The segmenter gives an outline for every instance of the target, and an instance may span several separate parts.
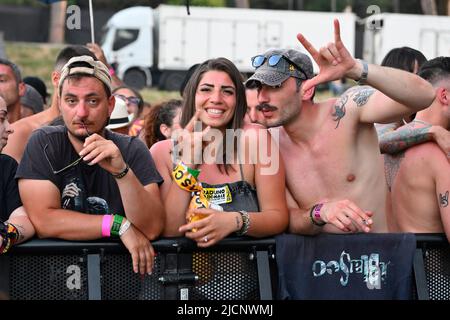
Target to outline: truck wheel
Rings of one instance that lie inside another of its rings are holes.
[[[147,81],[145,73],[143,71],[136,69],[132,69],[127,71],[126,72],[123,80],[127,86],[129,86],[138,90],[142,90],[146,85]]]
[[[169,72],[164,72],[160,80],[160,86],[159,86],[161,90],[174,91],[179,91],[185,76],[185,72],[179,71],[171,71]]]

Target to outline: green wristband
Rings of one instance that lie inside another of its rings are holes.
[[[118,238],[120,229],[123,219],[123,216],[119,215],[114,215],[114,219],[112,224],[111,227],[111,236],[117,236]]]

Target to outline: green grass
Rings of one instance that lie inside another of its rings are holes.
[[[23,77],[30,76],[36,76],[41,78],[46,84],[49,92],[52,92],[51,75],[56,57],[61,49],[65,47],[65,45],[61,45],[34,43],[12,42],[5,42],[5,48],[6,54],[8,59],[15,63],[20,67]],[[154,104],[171,99],[179,99],[180,97],[178,92],[161,91],[153,88],[147,88],[141,91],[144,100]]]
[[[38,43],[6,42],[5,45],[5,50],[8,58],[19,66],[22,72],[22,77],[31,76],[35,76],[39,77],[45,81],[49,92],[52,92],[51,75],[56,57],[59,52],[65,45],[44,44]],[[145,88],[141,93],[145,101],[149,101],[152,105],[171,99],[180,99],[180,94],[176,91],[171,92],[167,91],[163,91],[153,88]],[[320,101],[331,97],[331,93],[328,91],[320,91],[322,92],[317,92],[315,100]]]

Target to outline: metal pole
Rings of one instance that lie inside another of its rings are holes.
[[[89,0],[89,11],[90,17],[91,35],[91,42],[94,43],[95,43],[94,28],[94,22],[93,13],[92,0]]]
[[[336,12],[337,10],[336,4],[336,0],[331,0],[331,10],[332,12]]]

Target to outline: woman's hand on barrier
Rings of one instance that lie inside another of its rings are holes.
[[[120,238],[123,243],[130,253],[132,257],[132,266],[135,273],[139,273],[143,275],[146,273],[151,275],[153,267],[155,254],[153,247],[150,242],[145,235],[132,225],[129,228]]]
[[[231,212],[225,212],[209,209],[201,208],[203,209],[192,209],[188,211],[188,216],[196,216],[203,217],[200,219],[191,219],[192,222],[185,224],[179,228],[179,232],[184,233],[186,237],[196,241],[199,247],[208,247],[215,244],[233,232],[239,229],[240,218],[238,217],[239,213],[236,213],[236,218]]]
[[[373,213],[369,211],[365,211],[359,208],[356,204],[349,200],[340,200],[338,201],[333,201],[324,203],[320,211],[320,216],[323,221],[336,227],[343,232],[370,232],[373,222],[372,218]]]

